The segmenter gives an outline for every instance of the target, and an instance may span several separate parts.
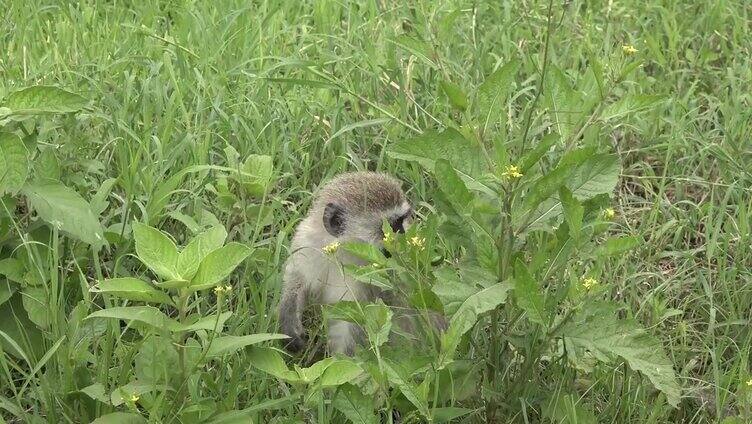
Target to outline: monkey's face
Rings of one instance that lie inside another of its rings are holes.
[[[388,222],[393,232],[398,233],[404,233],[410,226],[414,218],[414,214],[412,208],[408,202],[403,202],[402,204],[378,210],[368,211],[349,211],[332,203],[328,204],[325,209],[323,219],[326,230],[332,235],[344,241],[358,241],[372,244],[378,247],[383,247],[384,234],[382,228],[383,221]]]

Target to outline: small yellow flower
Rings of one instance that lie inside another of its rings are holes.
[[[628,44],[622,46],[623,53],[627,55],[633,55],[639,51],[633,46],[634,45]]]
[[[379,268],[382,266],[378,263],[375,263],[375,262],[370,265],[374,268]]]
[[[605,218],[609,220],[614,218],[616,214],[615,210],[612,208],[608,208],[603,211],[603,215]]]
[[[385,244],[389,244],[393,242],[394,241],[394,237],[393,233],[386,233],[384,236],[383,241]]]
[[[225,286],[218,286],[214,288],[214,291],[217,296],[219,296],[221,294],[228,293],[233,290],[231,285],[227,285]]]
[[[502,174],[503,177],[516,179],[522,177],[523,175],[520,171],[519,167],[515,165],[506,165],[505,170]]]
[[[752,387],[752,379],[749,379],[746,383],[746,384],[748,387]]]
[[[582,285],[586,290],[590,290],[599,284],[599,283],[595,278],[589,277],[582,281]]]
[[[335,241],[326,246],[322,249],[324,253],[330,255],[335,254],[339,247],[340,247],[340,243],[337,241]]]
[[[130,396],[129,400],[131,403],[135,403],[141,398],[136,394],[135,393]]]
[[[415,247],[419,250],[423,250],[425,247],[425,239],[417,236],[414,236],[408,240],[408,244],[409,244]]]

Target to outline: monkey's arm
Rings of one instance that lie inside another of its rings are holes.
[[[298,352],[305,348],[306,344],[302,320],[303,312],[306,306],[306,301],[308,288],[303,277],[296,270],[292,270],[287,267],[284,274],[282,295],[279,307],[279,324],[281,332],[290,337],[285,346],[286,349],[292,352]]]

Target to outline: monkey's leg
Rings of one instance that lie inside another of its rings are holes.
[[[304,330],[302,320],[303,311],[306,305],[307,288],[304,279],[295,273],[285,273],[282,297],[279,307],[279,323],[281,332],[290,337],[286,343],[285,348],[292,352],[300,352],[305,346]]]

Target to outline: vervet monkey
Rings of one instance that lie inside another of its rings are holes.
[[[291,254],[285,265],[282,296],[279,308],[280,331],[289,336],[286,347],[290,351],[301,351],[305,346],[304,330],[302,322],[303,309],[310,303],[332,304],[342,301],[370,302],[381,296],[380,290],[373,286],[359,282],[344,274],[341,264],[367,264],[340,249],[331,255],[324,254],[324,248],[334,243],[357,242],[369,243],[383,249],[383,220],[387,220],[394,232],[404,233],[413,219],[413,210],[397,180],[387,174],[371,172],[352,172],[339,175],[320,189],[307,216],[298,226],[292,241]],[[355,323],[331,319],[328,323],[327,341],[330,353],[340,353],[352,355],[361,330]]]

